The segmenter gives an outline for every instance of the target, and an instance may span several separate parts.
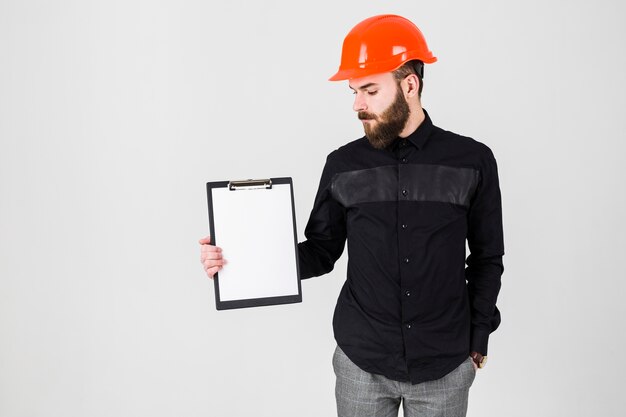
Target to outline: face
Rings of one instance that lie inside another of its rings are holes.
[[[361,78],[350,80],[349,85],[355,95],[355,100],[353,108],[357,113],[364,126],[365,134],[372,146],[378,149],[382,149],[388,146],[395,140],[405,127],[410,115],[410,109],[402,91],[391,73],[384,73]]]

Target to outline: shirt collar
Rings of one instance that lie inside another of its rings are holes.
[[[419,149],[422,150],[426,143],[429,137],[433,127],[433,124],[428,114],[424,108],[424,111],[425,118],[415,131],[410,134],[406,139]]]

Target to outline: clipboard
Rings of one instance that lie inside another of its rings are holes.
[[[302,302],[302,298],[298,259],[298,248],[292,178],[288,177],[254,180],[207,182],[207,193],[211,244],[221,247],[227,263],[221,271],[215,274],[214,279],[216,309],[221,310]]]

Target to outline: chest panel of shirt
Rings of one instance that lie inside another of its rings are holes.
[[[454,204],[468,208],[472,196],[476,188],[479,174],[477,169],[426,164],[398,164],[338,173],[333,179],[331,188],[333,197],[347,209],[363,203],[390,202],[436,202]]]

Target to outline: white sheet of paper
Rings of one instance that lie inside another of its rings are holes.
[[[297,254],[294,245],[293,219],[290,184],[274,184],[271,189],[259,189],[230,191],[227,187],[212,189],[213,215],[216,245],[222,248],[227,263],[218,275],[219,281],[220,300],[225,301],[293,295],[298,294],[296,258]]]

